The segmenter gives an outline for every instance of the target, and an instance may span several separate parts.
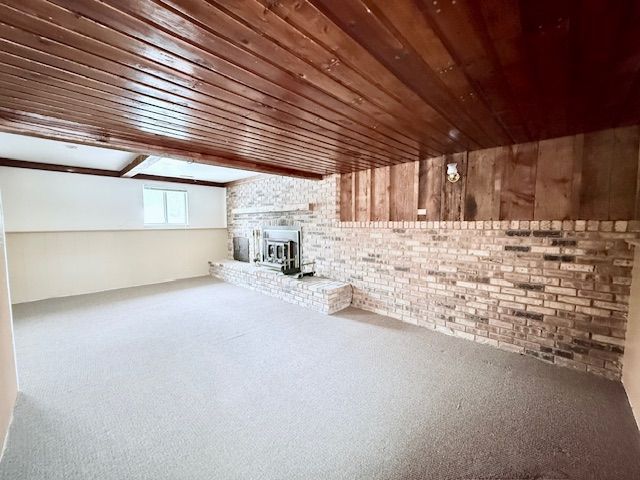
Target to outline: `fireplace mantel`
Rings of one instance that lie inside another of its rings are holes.
[[[239,214],[237,215],[245,214],[268,213],[295,212],[306,212],[311,211],[311,204],[307,203],[301,204],[293,204],[283,205],[277,206],[273,205],[254,207],[248,207],[236,208],[232,209],[232,214]]]

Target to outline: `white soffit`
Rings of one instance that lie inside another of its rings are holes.
[[[16,160],[52,164],[120,171],[139,154],[129,152],[98,147],[89,146],[33,137],[4,133],[0,133],[0,157]]]
[[[119,171],[131,163],[140,154],[129,152],[97,147],[0,132],[0,157],[16,160],[41,163]],[[184,178],[223,183],[255,176],[258,172],[240,170],[212,165],[196,163],[165,157],[161,158],[151,165],[142,168],[136,173],[169,177]]]
[[[194,179],[198,180],[224,183],[257,175],[257,172],[240,170],[200,163],[196,163],[164,157],[139,173],[162,176]]]

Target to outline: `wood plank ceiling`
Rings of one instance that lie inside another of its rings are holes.
[[[443,154],[536,140],[640,122],[640,2],[632,0],[392,0],[0,0],[0,130],[4,131],[193,159],[198,161],[282,174],[312,177],[407,162]]]

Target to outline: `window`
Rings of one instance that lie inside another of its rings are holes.
[[[144,221],[145,225],[188,225],[188,215],[187,192],[183,190],[171,190],[145,186],[143,190],[144,216]]]

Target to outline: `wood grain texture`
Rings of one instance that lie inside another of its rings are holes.
[[[576,139],[570,136],[551,140],[539,141],[536,178],[534,219],[538,220],[551,219],[568,219],[572,218],[573,209],[572,204],[572,196],[574,165],[576,156],[575,145]]]
[[[612,129],[585,134],[584,139],[580,204],[580,218],[600,220],[605,220],[609,218],[609,195],[611,168],[614,161],[613,154],[615,150],[615,136]]]
[[[635,208],[634,219],[640,219],[640,149],[639,147],[638,158],[638,173],[636,183],[635,204]]]
[[[508,159],[504,162],[502,175],[500,209],[500,220],[510,219],[529,220],[533,219],[536,176],[537,153],[538,147],[537,141],[510,146]]]
[[[442,2],[367,0],[243,0],[82,0],[3,0],[0,7],[0,129],[4,131],[81,143],[94,143],[144,154],[158,153],[263,172],[314,178],[333,173],[348,173],[463,152],[640,123],[638,68],[640,7],[632,1],[546,2],[503,0]],[[623,177],[611,177],[621,195],[612,195],[610,208],[627,215],[628,175],[634,172],[630,161]],[[525,202],[507,189],[506,215],[519,214]],[[572,213],[589,194],[580,186],[578,198],[572,186]],[[586,175],[597,174],[586,153]],[[620,151],[628,140],[619,139]],[[579,167],[571,183],[582,173]],[[503,177],[495,175],[498,187]]]
[[[427,210],[424,220],[440,220],[442,188],[444,176],[444,156],[428,159],[420,161],[419,174],[419,195],[418,208]]]
[[[612,160],[609,190],[609,219],[613,220],[633,218],[636,211],[636,198],[638,171],[639,128],[636,126],[613,129],[614,142],[612,149]]]
[[[140,174],[130,177],[122,176],[122,171],[108,170],[73,166],[45,163],[24,161],[20,160],[5,158],[0,158],[0,166],[8,167],[40,170],[88,175],[128,178],[134,180],[148,180],[172,183],[186,184],[216,187],[227,187],[228,183],[215,182],[186,178],[160,176],[156,175]]]
[[[390,167],[383,167],[371,170],[371,197],[372,201],[371,210],[371,221],[388,221],[390,217],[390,207],[389,203],[390,197]]]
[[[150,165],[149,159],[152,158],[152,162],[155,163],[152,156],[144,155],[138,155],[135,159],[123,168],[120,172],[120,177],[131,177],[135,175],[138,171],[142,172],[143,168],[148,168]]]
[[[464,220],[495,220],[499,219],[500,200],[500,192],[496,190],[496,175],[501,175],[501,170],[496,165],[501,166],[504,159],[500,154],[500,149],[491,149],[478,151],[469,152],[466,180],[465,209]]]
[[[417,187],[418,179],[418,162],[412,162],[396,165],[390,167],[390,220],[395,221],[413,221],[417,219],[418,191]]]
[[[355,180],[355,204],[354,208],[355,212],[355,221],[369,221],[371,218],[371,170],[365,170],[365,171],[354,172]]]
[[[397,166],[371,170],[371,194],[372,202],[370,220],[403,220],[415,218],[409,206],[414,202],[419,212],[417,219],[421,221],[532,220],[604,219],[613,220],[640,219],[640,127],[633,126],[527,143],[430,158],[417,162],[418,168],[401,169]],[[462,176],[458,183],[452,184],[446,180],[446,166],[447,162],[456,162]]]
[[[571,219],[579,219],[581,211],[582,174],[584,158],[584,134],[580,134],[573,137],[574,139],[573,149],[574,147],[573,158],[572,184],[571,201]]]
[[[463,152],[449,155],[445,155],[443,168],[445,176],[443,180],[441,202],[441,219],[445,221],[459,221],[465,218],[464,214],[465,210],[465,186],[467,178],[467,152]],[[459,181],[452,183],[446,179],[446,171],[448,163],[456,163],[458,171],[461,177]]]
[[[348,174],[344,174],[340,176],[340,221],[353,221],[355,217],[354,212],[355,201],[354,197],[355,193],[353,188],[354,184],[354,176],[353,172]]]

